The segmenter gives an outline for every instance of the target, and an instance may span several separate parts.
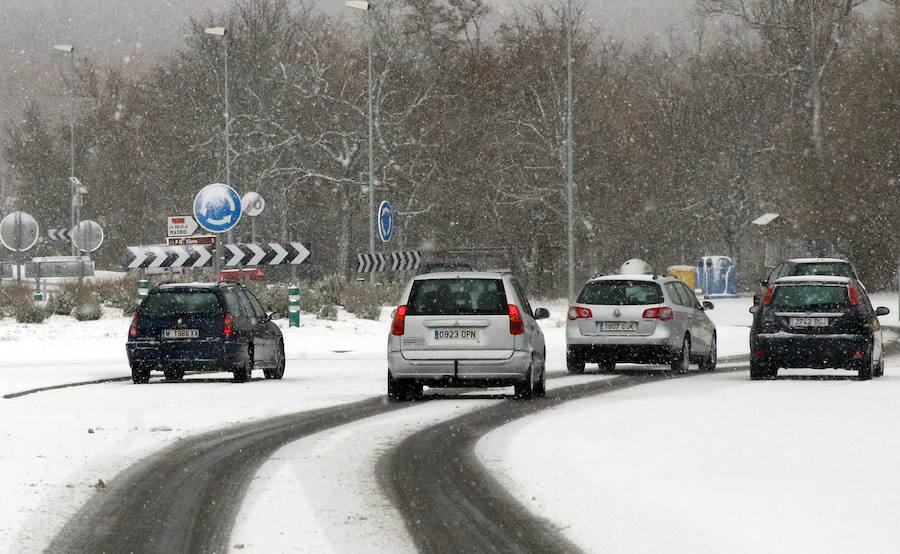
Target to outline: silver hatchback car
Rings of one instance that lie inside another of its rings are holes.
[[[686,371],[692,361],[698,362],[701,369],[715,370],[717,357],[716,328],[705,312],[713,308],[712,302],[700,303],[694,294],[683,282],[671,276],[649,275],[608,275],[589,280],[583,287],[574,305],[569,308],[566,330],[568,372],[583,373],[587,362],[598,363],[602,370],[612,371],[617,362],[669,364],[674,371]]]
[[[503,272],[446,272],[420,275],[411,280],[404,291],[400,306],[394,311],[391,332],[388,339],[388,365],[387,386],[388,396],[394,400],[409,400],[420,395],[424,387],[469,387],[514,386],[516,396],[522,398],[545,395],[545,343],[543,334],[536,320],[548,317],[550,312],[543,308],[532,310],[523,288],[511,274]]]

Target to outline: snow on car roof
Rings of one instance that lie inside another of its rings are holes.
[[[219,284],[215,282],[173,282],[171,283],[165,283],[158,285],[158,288],[214,288]]]
[[[632,280],[653,281],[659,278],[666,277],[662,275],[638,274],[615,274],[613,275],[605,275],[596,277],[590,280],[593,281],[618,280]]]
[[[779,278],[774,282],[775,284],[784,283],[804,283],[813,282],[824,283],[845,284],[849,283],[852,279],[848,277],[839,276],[817,275],[803,275],[801,276],[787,276]]]
[[[487,272],[483,271],[479,272],[471,271],[455,271],[453,272],[440,272],[420,274],[415,277],[415,280],[432,279],[451,279],[462,278],[483,279],[488,278],[493,279],[502,278],[502,276],[509,273],[503,272]]]
[[[850,263],[848,260],[836,258],[793,258],[786,261],[793,263],[805,264],[810,263]]]

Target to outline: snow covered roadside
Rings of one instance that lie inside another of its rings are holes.
[[[0,454],[0,552],[40,551],[66,520],[92,494],[103,494],[97,480],[110,480],[116,473],[142,457],[184,437],[234,423],[334,405],[385,394],[385,345],[390,309],[385,309],[380,321],[362,321],[341,313],[338,321],[321,321],[304,313],[301,328],[289,329],[283,321],[288,361],[285,378],[277,383],[256,378],[251,384],[231,384],[229,374],[190,376],[185,383],[163,383],[158,376],[146,387],[126,381],[54,390],[0,401],[0,432],[4,446]],[[432,422],[499,400],[456,399],[431,403],[304,439],[282,449],[261,469],[242,508],[232,544],[246,545],[242,552],[279,550],[286,545],[319,545],[307,551],[340,550],[363,544],[360,537],[397,533],[379,543],[391,551],[405,540],[403,524],[374,486],[371,462],[394,442]],[[10,320],[0,320],[0,347],[10,363],[0,366],[0,391],[4,394],[42,386],[129,375],[123,348],[129,320],[109,313],[102,321],[86,323],[58,317],[40,325],[21,326]],[[749,299],[717,300],[710,315],[718,324],[720,356],[746,354]],[[564,301],[532,303],[550,308],[552,318],[541,322],[548,344],[548,372],[565,373]],[[610,377],[593,374],[552,379],[550,388]],[[356,538],[343,537],[340,530],[352,525]],[[274,505],[283,516],[274,517],[267,507]]]
[[[557,525],[572,540],[591,552],[893,552],[900,537],[900,479],[894,470],[900,463],[900,448],[893,439],[900,408],[895,400],[900,393],[900,358],[888,358],[884,378],[859,383],[849,371],[782,370],[778,381],[751,382],[746,372],[718,373],[645,385],[579,401],[511,423],[485,436],[476,446],[479,457],[523,504]],[[884,325],[897,326],[897,294],[875,294],[872,303],[889,307],[893,313],[880,319]],[[809,374],[825,377],[817,381],[801,377]]]
[[[0,320],[0,393],[5,395],[35,388],[114,377],[129,377],[124,381],[58,389],[0,400],[0,491],[0,552],[32,552],[42,550],[62,525],[90,495],[103,493],[100,481],[107,481],[133,462],[182,438],[227,425],[350,402],[384,394],[387,312],[380,321],[359,320],[341,312],[338,321],[326,321],[304,314],[301,328],[289,328],[282,321],[288,361],[285,376],[281,381],[266,381],[255,371],[253,383],[232,383],[230,373],[190,375],[183,383],[166,383],[156,374],[149,385],[132,385],[124,346],[130,319],[110,314],[96,322],[77,322],[72,318],[56,316],[39,325],[20,325],[9,319]]]

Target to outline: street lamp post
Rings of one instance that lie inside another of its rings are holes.
[[[219,36],[223,37],[224,49],[224,112],[225,124],[224,128],[225,148],[225,184],[230,187],[230,136],[229,132],[230,122],[230,118],[228,86],[228,50],[227,29],[224,27],[208,27],[204,29],[204,34]],[[229,243],[232,242],[232,229],[227,230],[227,239]]]
[[[370,254],[374,254],[375,248],[375,232],[374,163],[373,142],[374,138],[373,129],[373,73],[372,48],[374,29],[374,25],[367,36],[368,48],[368,69],[367,73],[368,103],[368,163],[369,167],[368,171],[369,187],[369,250]],[[372,9],[372,3],[365,1],[349,0],[345,2],[346,7],[367,11]]]
[[[568,291],[568,298],[570,303],[574,302],[575,273],[574,268],[574,199],[573,152],[573,117],[572,54],[572,41],[573,7],[572,0],[569,0],[567,8],[566,36],[567,50],[567,78],[566,101],[567,138],[566,142],[567,148],[567,223]]]
[[[70,90],[70,95],[69,108],[70,130],[70,190],[71,194],[70,219],[70,232],[74,229],[77,216],[75,211],[80,211],[80,197],[78,197],[77,179],[74,172],[75,154],[74,123],[74,90]],[[68,53],[70,58],[70,65],[73,78],[74,80],[74,46],[67,44],[56,44],[53,49]],[[71,255],[76,255],[76,248],[73,241],[71,248]]]

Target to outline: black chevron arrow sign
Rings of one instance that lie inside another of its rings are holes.
[[[365,253],[357,254],[357,273],[365,273],[378,272],[388,270],[395,271],[411,269],[417,269],[421,262],[421,257],[419,251],[397,251],[386,254],[378,253]]]
[[[200,267],[211,265],[212,253],[207,245],[176,246],[156,245],[148,246],[130,246],[126,248],[126,259],[124,264],[126,269],[140,269],[164,267]]]
[[[228,267],[270,265],[294,265],[302,263],[309,255],[309,251],[299,242],[292,242],[288,243],[257,243],[225,244],[225,260],[224,265]]]

